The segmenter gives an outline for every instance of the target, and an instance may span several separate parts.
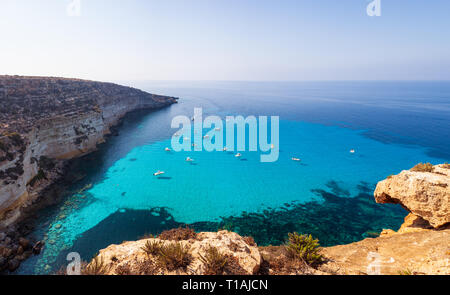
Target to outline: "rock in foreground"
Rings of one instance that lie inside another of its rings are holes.
[[[225,269],[223,273],[230,273],[248,275],[257,273],[260,267],[262,259],[260,254],[255,244],[251,245],[242,237],[235,233],[226,231],[220,231],[216,233],[200,233],[190,239],[178,241],[163,240],[155,238],[145,239],[134,242],[126,242],[120,245],[110,245],[107,249],[101,250],[97,259],[105,265],[106,274],[113,275],[122,275],[126,274],[143,275],[198,275],[211,274],[208,269],[204,259],[208,259],[208,250],[212,247],[216,248],[222,256],[227,258],[229,269]],[[145,253],[144,249],[147,243],[155,243],[162,247],[179,245],[188,250],[189,254],[187,265],[174,269],[165,267],[159,260],[161,254],[157,251],[152,254]]]

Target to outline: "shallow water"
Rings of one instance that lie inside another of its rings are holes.
[[[398,228],[407,212],[397,206],[375,204],[372,194],[376,183],[390,175],[412,167],[419,162],[441,163],[449,160],[450,82],[382,82],[246,83],[242,82],[190,83],[159,82],[151,84],[134,84],[144,90],[181,97],[180,103],[152,113],[139,112],[128,115],[119,130],[120,136],[111,138],[99,151],[77,162],[73,172],[86,175],[81,181],[76,182],[62,204],[41,211],[34,235],[39,238],[46,237],[47,243],[42,254],[27,261],[21,268],[20,273],[47,273],[57,270],[65,261],[67,253],[77,251],[87,260],[108,244],[137,239],[145,234],[157,234],[163,230],[187,224],[199,230],[231,229],[243,235],[251,235],[261,245],[282,243],[288,232],[295,231],[312,234],[320,239],[323,245],[335,245],[360,240],[386,228]],[[280,159],[273,163],[260,163],[258,152],[243,152],[243,158],[236,158],[232,152],[167,152],[163,149],[170,146],[170,138],[175,131],[170,128],[171,118],[182,113],[192,118],[194,107],[203,107],[204,116],[214,114],[223,117],[227,115],[280,115]],[[153,173],[158,170],[166,171],[162,177],[154,177]],[[184,160],[187,156],[196,159],[193,164]],[[301,163],[292,161],[292,157],[302,158]]]

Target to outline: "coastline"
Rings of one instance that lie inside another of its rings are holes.
[[[1,269],[6,263],[11,271],[17,269],[22,262],[34,254],[38,254],[43,246],[41,241],[30,241],[24,237],[32,230],[26,220],[36,212],[57,200],[61,193],[61,186],[69,168],[69,162],[97,150],[98,144],[104,143],[107,137],[116,133],[116,128],[127,113],[139,110],[151,111],[163,108],[177,102],[177,98],[150,94],[137,89],[114,84],[75,79],[44,77],[0,76],[0,95],[3,102],[0,120],[0,131],[3,135],[0,139],[0,179],[3,183],[0,189],[0,230],[2,243],[13,247],[2,247],[2,252],[7,251],[6,257],[17,257],[2,262]],[[19,105],[13,103],[19,98],[26,102]]]

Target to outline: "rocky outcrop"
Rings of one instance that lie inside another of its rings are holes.
[[[378,184],[375,191],[375,198],[378,203],[388,203],[401,204],[405,209],[427,221],[435,228],[444,226],[450,222],[450,166],[446,164],[431,166],[425,171],[404,171],[397,175],[392,176]]]
[[[375,275],[379,274],[386,275],[411,274],[450,274],[450,229],[437,231],[433,230],[401,233],[366,239],[362,241],[346,245],[342,245],[323,249],[323,254],[330,260],[319,268],[322,271],[335,274],[358,275]]]
[[[229,265],[233,263],[231,272],[235,274],[241,274],[245,275],[256,274],[260,267],[262,260],[261,256],[256,245],[252,243],[235,233],[226,231],[220,231],[216,233],[210,232],[200,233],[190,239],[178,241],[160,239],[156,238],[145,239],[133,242],[126,242],[120,245],[112,245],[105,249],[101,250],[97,259],[103,263],[107,275],[136,274],[171,275],[200,275],[209,274],[207,262],[213,259],[208,260],[208,250],[212,247],[218,250],[220,254],[227,259]],[[179,244],[188,249],[189,261],[186,266],[175,269],[168,269],[157,260],[161,255],[156,250],[154,254],[149,254],[144,251],[146,243],[156,243],[161,247],[172,245]]]
[[[104,141],[104,137],[110,132],[110,128],[114,125],[128,112],[140,109],[154,109],[163,107],[176,102],[175,98],[151,94],[132,88],[109,83],[59,78],[0,76],[0,228],[12,224],[19,219],[21,208],[28,206],[39,196],[39,192],[59,176],[63,161],[86,154],[96,149],[96,145]]]

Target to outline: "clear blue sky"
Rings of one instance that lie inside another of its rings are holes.
[[[382,0],[382,16],[369,18],[366,13],[367,0],[184,0],[81,0],[81,17],[67,17],[66,6],[71,0],[0,0],[0,74],[10,74],[76,77],[106,81],[129,80],[355,80],[427,79],[450,80],[450,0]]]

